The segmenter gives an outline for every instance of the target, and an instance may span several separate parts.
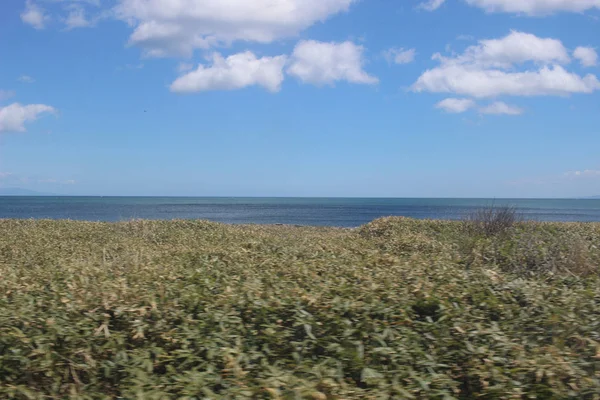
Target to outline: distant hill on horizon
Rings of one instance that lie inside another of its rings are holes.
[[[0,196],[51,196],[52,194],[37,192],[32,190],[19,188],[0,188]]]

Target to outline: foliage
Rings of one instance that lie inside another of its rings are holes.
[[[499,237],[465,232],[461,222],[423,221],[388,217],[355,229],[340,229],[276,226],[231,226],[201,221],[133,221],[114,224],[66,221],[0,220],[0,398],[21,399],[175,399],[353,399],[501,399],[528,398],[551,399],[600,399],[600,288],[598,276],[599,224],[517,223]]]

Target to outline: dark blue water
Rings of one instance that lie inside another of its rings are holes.
[[[505,200],[477,199],[372,199],[350,198],[194,198],[172,197],[26,197],[6,196],[0,198],[0,218],[68,219],[98,221],[115,221],[135,219],[203,219],[228,223],[288,224],[351,227],[358,226],[383,216],[403,216],[422,219],[458,219],[481,207],[493,205],[514,205],[526,218],[541,221],[600,221],[600,200],[555,200],[519,199]]]

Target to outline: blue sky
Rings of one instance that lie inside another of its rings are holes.
[[[198,0],[13,0],[0,3],[0,187],[17,187],[61,194],[94,195],[283,196],[446,197],[568,197],[600,194],[600,11],[600,0]]]

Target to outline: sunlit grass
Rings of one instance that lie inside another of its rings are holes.
[[[0,221],[0,398],[162,399],[271,398],[287,399],[524,398],[600,398],[600,282],[598,275],[600,224],[517,223],[496,236],[474,233],[464,223],[388,218],[354,229],[307,228],[278,226],[232,226],[200,221],[134,221],[115,224],[65,221]]]

